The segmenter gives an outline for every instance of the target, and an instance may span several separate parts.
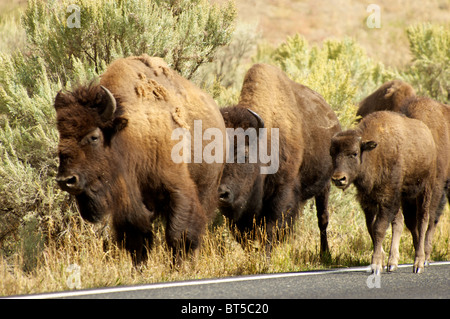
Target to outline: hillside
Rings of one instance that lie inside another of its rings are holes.
[[[327,1],[307,0],[236,0],[239,22],[244,23],[257,24],[257,30],[262,33],[262,38],[272,44],[278,44],[285,40],[286,36],[300,33],[311,43],[319,43],[328,38],[342,38],[346,36],[352,37],[368,51],[369,55],[387,65],[399,67],[410,61],[407,38],[404,30],[408,25],[424,22],[450,25],[450,0],[379,0],[375,2],[366,0],[331,0]],[[380,6],[381,29],[369,29],[366,24],[366,19],[372,12],[367,13],[367,8],[372,2]],[[215,0],[220,3],[225,0]]]

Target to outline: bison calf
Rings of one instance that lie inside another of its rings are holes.
[[[374,246],[371,268],[376,274],[382,270],[384,255],[382,248],[382,244],[387,228],[393,221],[395,226],[403,223],[395,223],[394,219],[398,218],[400,205],[402,205],[407,226],[413,224],[418,226],[411,229],[415,249],[414,272],[418,273],[423,271],[425,259],[424,245],[432,196],[435,187],[436,157],[436,147],[430,129],[422,122],[390,111],[379,111],[371,114],[364,118],[356,129],[338,133],[332,138],[330,151],[333,161],[334,172],[332,176],[333,183],[341,189],[345,189],[353,183],[357,189],[358,199],[365,214],[367,227]],[[388,267],[396,267],[398,260],[398,245],[392,245],[388,263]],[[399,229],[393,228],[393,238],[399,235]],[[407,204],[412,200],[417,204],[414,208]]]
[[[436,146],[437,151],[436,172],[436,188],[441,190],[441,192],[435,191],[433,197],[431,206],[430,217],[425,242],[425,248],[426,260],[429,261],[431,256],[433,234],[445,206],[445,193],[450,204],[450,107],[426,97],[420,97],[416,96],[412,87],[407,83],[398,80],[394,80],[384,84],[360,103],[357,115],[366,116],[371,113],[382,110],[398,112],[404,114],[408,117],[420,120],[428,126],[433,136]],[[410,204],[412,210],[415,204],[412,201]],[[414,224],[408,227],[414,227]]]

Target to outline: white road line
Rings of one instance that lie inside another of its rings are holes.
[[[247,281],[271,279],[306,276],[319,275],[334,273],[359,272],[370,272],[370,266],[363,266],[361,267],[356,267],[337,269],[313,271],[286,273],[271,274],[251,275],[245,276],[210,279],[163,283],[148,284],[133,286],[116,287],[84,290],[49,293],[30,295],[16,296],[5,298],[8,299],[37,299],[66,298],[99,294],[104,294],[122,292],[146,290],[151,290],[168,288],[218,284],[223,283]],[[434,262],[430,265],[450,265],[450,261],[443,261],[441,262]],[[399,268],[412,267],[412,264],[399,265]]]

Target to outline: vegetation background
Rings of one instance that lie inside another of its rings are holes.
[[[450,0],[376,0],[381,10],[381,28],[368,29],[366,19],[372,13],[365,11],[370,1],[356,0],[333,0],[325,2],[310,0],[250,0],[230,2],[225,0],[137,0],[90,0],[32,1],[0,0],[0,296],[72,289],[70,265],[79,264],[81,288],[168,281],[272,272],[283,272],[370,264],[372,246],[365,224],[364,216],[355,199],[355,190],[351,188],[344,193],[334,188],[330,199],[331,220],[328,228],[331,256],[320,258],[318,229],[314,201],[308,203],[291,231],[293,235],[276,247],[270,260],[266,259],[255,243],[244,249],[235,242],[225,220],[219,216],[208,229],[198,259],[185,263],[180,270],[170,268],[170,257],[164,243],[163,221],[158,222],[156,243],[148,263],[138,272],[133,269],[130,257],[112,241],[108,223],[93,226],[82,221],[72,198],[58,189],[54,180],[58,163],[56,149],[58,139],[52,102],[58,90],[98,77],[112,60],[118,57],[145,53],[164,57],[172,67],[211,94],[220,106],[236,104],[245,71],[254,63],[263,62],[277,65],[294,80],[321,93],[338,115],[343,128],[351,127],[354,123],[357,103],[385,81],[400,78],[412,84],[418,93],[449,104],[450,88]],[[436,231],[432,259],[450,261],[450,212],[448,204]],[[412,263],[414,252],[410,233],[405,229],[401,239],[401,263]],[[66,21],[73,12],[66,10],[71,3],[80,6],[81,28],[69,28]],[[389,233],[385,241],[385,251],[389,250]]]

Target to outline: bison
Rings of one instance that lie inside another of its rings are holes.
[[[430,256],[432,249],[432,241],[435,228],[443,212],[446,201],[446,194],[450,204],[450,108],[446,105],[425,97],[412,97],[405,102],[399,111],[408,117],[420,120],[428,126],[433,136],[436,146],[437,152],[436,175],[436,186],[437,190],[433,195],[432,203],[431,207],[429,224],[426,236],[425,245],[426,262],[430,261]]]
[[[431,252],[432,240],[435,228],[441,216],[446,202],[445,193],[450,204],[450,107],[426,97],[420,97],[415,95],[414,91],[410,85],[399,80],[395,80],[384,84],[373,93],[361,102],[357,114],[363,117],[373,112],[380,110],[385,110],[398,112],[406,115],[406,116],[420,120],[426,124],[432,132],[437,149],[437,178],[436,185],[442,189],[441,193],[435,192],[432,206],[437,209],[430,212],[430,220],[426,238],[426,260],[429,261]]]
[[[97,84],[82,85],[70,92],[61,91],[57,94],[54,104],[57,116],[57,126],[60,136],[58,149],[60,162],[57,177],[57,181],[60,187],[75,197],[81,216],[89,222],[98,222],[106,215],[110,216],[116,238],[132,255],[134,264],[139,265],[148,258],[147,251],[153,242],[152,221],[159,215],[166,221],[166,242],[173,252],[174,260],[184,251],[194,250],[199,246],[205,226],[217,207],[217,191],[225,160],[211,163],[187,161],[175,163],[171,155],[172,149],[176,142],[172,137],[172,132],[179,127],[192,132],[194,120],[201,120],[203,129],[212,128],[219,129],[225,137],[225,126],[218,108],[213,99],[169,68],[162,59],[143,55],[118,59],[109,66]]]
[[[275,240],[276,229],[288,229],[298,212],[301,205],[311,198],[315,196],[322,254],[328,251],[327,230],[329,215],[327,208],[332,170],[331,158],[329,152],[331,137],[342,129],[334,112],[320,95],[307,87],[290,80],[283,72],[276,67],[264,64],[256,64],[249,69],[245,76],[238,105],[220,109],[227,129],[235,133],[228,137],[234,148],[229,150],[230,154],[234,154],[235,159],[226,162],[219,190],[219,208],[222,214],[228,218],[237,229],[239,234],[251,234],[255,226],[266,226],[268,241],[266,248],[270,251],[271,243]],[[270,167],[278,169],[266,173],[261,168],[267,168],[268,162],[259,158],[251,161],[251,129],[258,135],[259,156],[264,145],[271,153]],[[239,147],[237,141],[245,135],[247,139],[244,151],[246,156],[244,163],[240,163],[236,158]],[[236,136],[236,143],[231,142]]]
[[[388,270],[395,269],[398,263],[398,243],[403,223],[397,220],[402,218],[398,211],[401,205],[406,223],[412,234],[415,250],[415,257],[413,271],[418,273],[423,271],[425,260],[425,234],[427,229],[429,214],[433,210],[432,203],[433,194],[436,190],[436,163],[437,151],[431,130],[422,122],[391,111],[381,111],[373,113],[362,119],[357,128],[338,133],[332,138],[330,150],[334,171],[331,179],[337,187],[344,190],[352,184],[356,186],[358,200],[365,214],[367,227],[374,245],[371,266],[373,273],[380,274],[384,258],[382,243],[388,226],[393,222],[393,236],[390,254],[388,262]]]
[[[415,91],[412,86],[407,83],[400,80],[394,80],[385,83],[378,88],[375,92],[368,96],[360,102],[356,115],[359,116],[364,117],[372,112],[384,110],[394,111],[398,112],[405,100],[415,96]]]

